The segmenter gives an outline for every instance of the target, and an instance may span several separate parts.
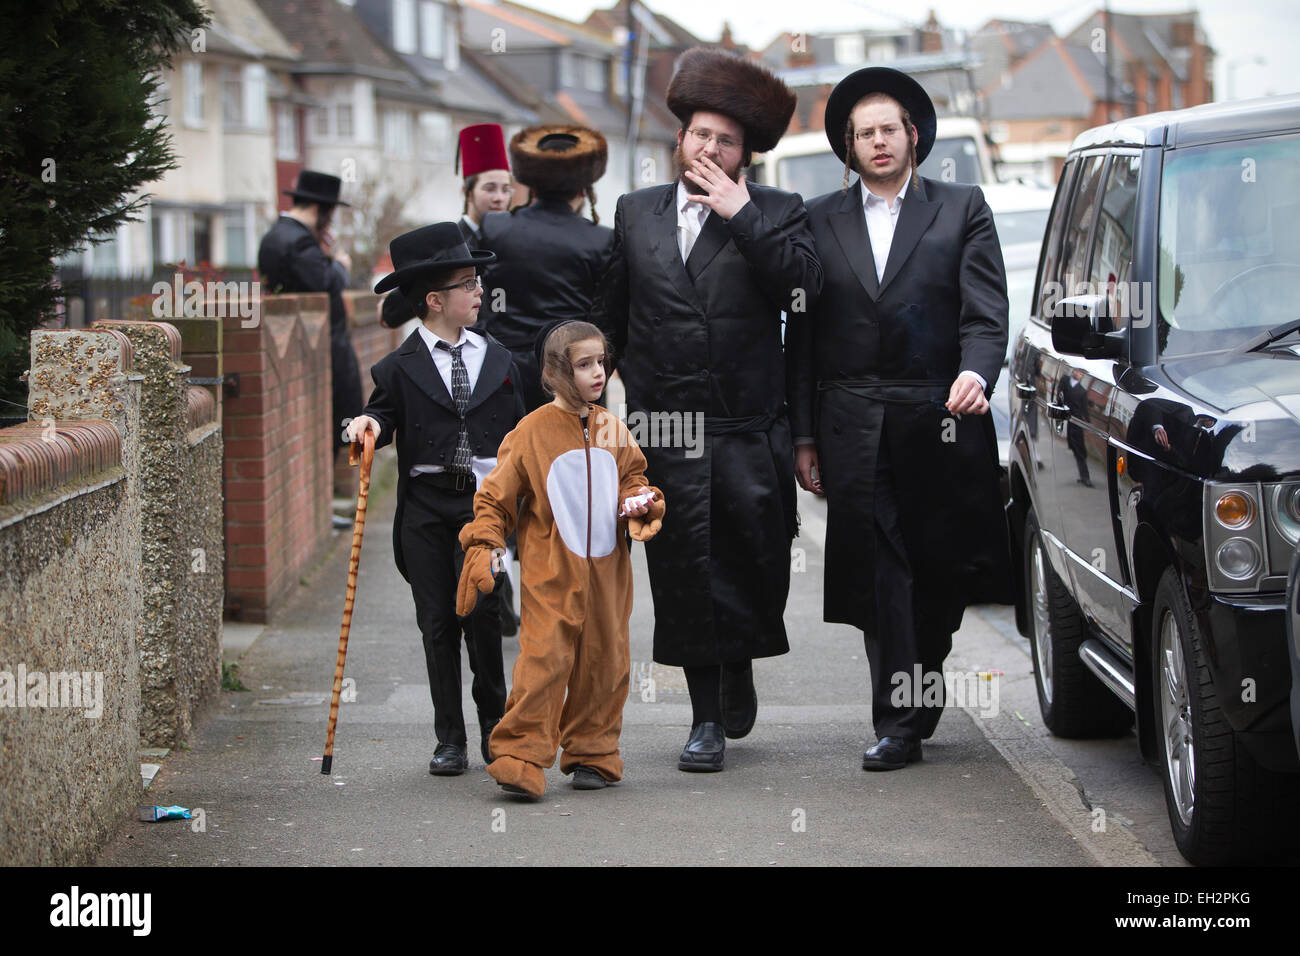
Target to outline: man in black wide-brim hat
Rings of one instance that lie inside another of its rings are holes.
[[[349,281],[350,259],[344,251],[327,255],[324,247],[333,245],[328,229],[335,207],[351,205],[340,200],[341,178],[326,173],[303,169],[293,189],[283,191],[293,199],[292,208],[283,214],[261,241],[258,257],[258,268],[265,292],[272,293],[328,292],[333,399],[331,430],[336,451],[346,446],[341,436],[342,420],[359,414],[362,403],[360,371],[348,331],[346,312],[342,294]]]
[[[1008,334],[1008,306],[1002,256],[990,209],[977,187],[920,178],[915,171],[935,141],[934,105],[917,82],[897,70],[875,66],[855,72],[836,85],[826,105],[825,130],[833,151],[845,164],[845,188],[808,202],[809,218],[825,277],[820,293],[806,313],[791,313],[786,342],[791,362],[790,403],[799,481],[804,488],[828,498],[824,619],[863,629],[871,673],[873,722],[879,741],[862,756],[864,770],[894,770],[921,759],[921,741],[933,735],[944,706],[942,666],[967,603],[1011,599],[1010,564],[998,484],[998,459],[988,401],[1000,369]],[[848,188],[849,169],[859,172],[859,182]]]
[[[675,160],[679,175],[672,183],[627,193],[618,200],[611,265],[592,317],[610,334],[628,396],[629,421],[682,423],[676,434],[656,434],[641,442],[653,478],[677,510],[646,550],[655,610],[654,661],[684,668],[692,705],[692,731],[677,765],[683,771],[721,771],[724,765],[725,737],[744,737],[754,725],[757,709],[751,661],[789,652],[783,614],[790,582],[790,543],[797,530],[793,453],[785,406],[782,311],[798,310],[820,288],[821,273],[800,195],[745,182],[742,171],[753,152],[769,151],[784,134],[796,104],[795,96],[778,78],[757,64],[716,50],[696,48],[683,53],[665,99],[681,123]],[[685,427],[703,420],[703,434],[686,435]]]

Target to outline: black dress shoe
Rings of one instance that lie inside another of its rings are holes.
[[[429,765],[429,772],[434,775],[451,776],[463,774],[468,769],[468,761],[465,747],[447,744],[439,744]]]
[[[597,770],[586,766],[579,766],[574,769],[572,783],[573,790],[596,790],[608,787],[609,783]]]
[[[481,753],[485,764],[490,764],[492,760],[489,747],[489,740],[492,732],[496,725],[500,722],[501,718],[497,718],[489,720],[484,720],[480,719],[481,737]]]
[[[869,771],[885,771],[901,769],[909,763],[920,761],[922,757],[921,741],[915,739],[893,736],[885,736],[863,754],[862,769]]]
[[[756,691],[753,682],[752,662],[745,662],[740,665],[722,664],[720,678],[720,704],[722,712],[722,721],[726,738],[741,739],[751,731],[756,721],[757,703]]]
[[[725,733],[722,725],[715,722],[703,722],[693,728],[690,738],[679,758],[678,770],[692,772],[715,772],[723,770],[725,747]]]

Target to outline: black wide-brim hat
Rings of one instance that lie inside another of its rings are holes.
[[[929,96],[917,81],[903,72],[887,67],[868,67],[852,73],[838,83],[829,96],[825,110],[824,123],[825,132],[831,147],[842,162],[847,157],[844,132],[852,110],[861,99],[871,93],[884,93],[897,100],[908,113],[918,135],[916,150],[917,164],[923,163],[932,148],[936,137],[937,121],[934,106]]]
[[[597,130],[575,125],[553,124],[522,129],[512,137],[509,148],[511,171],[517,181],[540,193],[558,193],[571,196],[583,191],[600,179],[606,171],[608,152],[606,139]]]
[[[394,266],[394,271],[380,280],[374,287],[374,292],[381,293],[402,285],[420,276],[433,272],[446,272],[469,266],[479,268],[496,260],[496,255],[489,251],[469,249],[457,223],[443,222],[422,227],[394,238],[390,243],[390,253]]]
[[[346,206],[350,208],[351,204],[340,200],[341,179],[333,175],[303,168],[299,174],[294,188],[282,190],[286,194],[301,202]]]

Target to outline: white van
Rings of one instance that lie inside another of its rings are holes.
[[[844,165],[831,151],[824,131],[786,135],[772,151],[755,155],[746,176],[752,181],[798,193],[806,200],[839,189],[843,183]],[[996,182],[992,161],[979,120],[967,117],[938,118],[935,145],[919,169],[920,175],[937,180],[979,185]],[[850,184],[857,175],[850,174]]]

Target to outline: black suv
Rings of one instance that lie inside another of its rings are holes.
[[[1008,515],[1012,544],[1024,569],[1016,622],[1032,646],[1041,711],[1052,733],[1071,737],[1123,735],[1135,720],[1144,758],[1161,766],[1170,819],[1180,852],[1194,863],[1246,862],[1289,846],[1300,818],[1300,762],[1290,717],[1291,663],[1285,608],[1287,575],[1300,538],[1300,95],[1153,114],[1086,131],[1074,140],[1059,182],[1040,258],[1031,315],[1010,363],[1011,436]]]

